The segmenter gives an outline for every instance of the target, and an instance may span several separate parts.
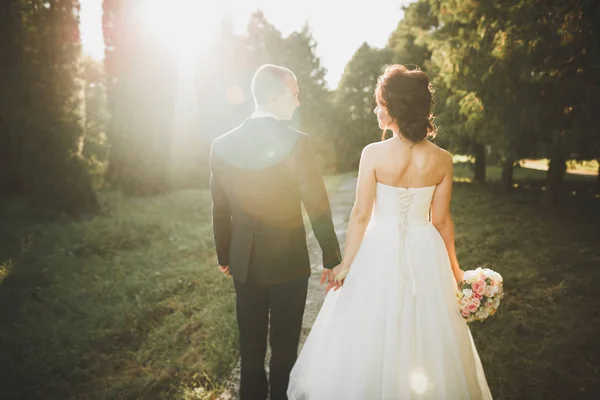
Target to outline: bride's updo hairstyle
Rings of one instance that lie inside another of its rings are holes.
[[[390,116],[398,125],[401,134],[410,141],[417,143],[429,137],[434,138],[436,133],[431,112],[433,89],[426,73],[418,69],[412,70],[407,69],[404,65],[395,64],[386,67],[383,73],[378,79],[375,94],[377,103],[385,108]],[[384,133],[382,139],[386,138]]]

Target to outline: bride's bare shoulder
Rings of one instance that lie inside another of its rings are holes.
[[[439,161],[446,163],[448,162],[448,160],[452,161],[452,154],[446,150],[429,141],[427,141],[427,145],[431,154],[435,156]]]
[[[380,154],[386,152],[392,151],[396,148],[395,144],[396,144],[392,137],[388,139],[384,140],[370,143],[363,149],[371,153]]]
[[[383,141],[373,142],[364,147],[363,152],[362,150],[363,155],[368,155],[372,156],[378,154],[380,154],[385,151],[389,146],[388,140]]]

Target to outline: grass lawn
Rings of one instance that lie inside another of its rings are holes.
[[[182,381],[188,386],[202,384],[212,388],[231,368],[237,358],[237,333],[235,329],[233,291],[230,281],[221,275],[215,267],[208,193],[201,191],[189,191],[150,199],[126,199],[114,194],[101,196],[108,214],[77,222],[68,219],[46,220],[44,216],[30,216],[15,203],[4,209],[0,258],[9,273],[0,284],[0,305],[2,312],[0,328],[1,398],[46,399],[123,399],[160,398],[159,392],[173,391],[172,384]]]
[[[508,195],[496,191],[494,185],[475,185],[459,181],[471,176],[471,172],[463,166],[457,166],[455,172],[458,181],[455,185],[452,209],[455,221],[458,258],[464,270],[484,266],[497,270],[504,276],[506,296],[497,314],[483,323],[474,323],[471,327],[495,399],[600,399],[600,287],[595,280],[600,280],[600,199],[591,193],[596,176],[566,175],[567,190],[560,208],[541,207],[545,172],[525,169],[515,170],[516,188]],[[490,168],[487,175],[493,181],[499,179],[500,169]]]

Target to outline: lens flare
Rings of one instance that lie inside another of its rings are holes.
[[[426,375],[422,371],[418,370],[411,373],[410,378],[410,384],[411,388],[415,393],[419,394],[423,394],[426,392],[428,385],[428,380]]]

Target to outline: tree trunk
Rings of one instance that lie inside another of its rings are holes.
[[[515,160],[513,156],[507,156],[503,164],[502,171],[501,184],[501,188],[504,192],[508,192],[512,189],[513,185],[513,178],[514,164]]]
[[[486,159],[485,146],[482,144],[475,144],[475,153],[474,176],[474,182],[481,184],[485,183],[486,177]]]
[[[554,149],[549,165],[547,176],[546,204],[551,205],[557,204],[559,200],[560,191],[562,187],[566,170],[566,165],[567,157],[563,147],[557,145]]]

